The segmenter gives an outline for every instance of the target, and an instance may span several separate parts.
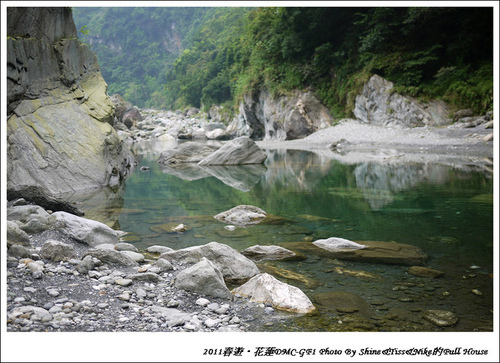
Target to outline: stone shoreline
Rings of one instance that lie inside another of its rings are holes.
[[[271,303],[256,303],[247,298],[231,294],[226,286],[234,285],[222,280],[222,270],[229,281],[231,276],[247,279],[259,273],[254,263],[228,246],[213,242],[192,257],[176,257],[176,253],[185,253],[162,246],[150,246],[146,251],[138,251],[134,245],[119,241],[120,232],[94,221],[63,213],[65,224],[61,225],[61,212],[51,213],[19,199],[8,203],[8,216],[7,297],[7,331],[110,332],[215,332],[232,332],[251,331],[262,326],[271,319],[297,315],[276,310]],[[209,263],[220,277],[220,286],[215,286],[209,271],[198,281],[192,271],[185,277],[187,270],[203,263],[196,263],[200,253],[211,255],[223,261],[220,269]],[[185,283],[196,284],[195,289],[183,288],[178,284]],[[216,294],[217,289],[224,289],[225,295]],[[174,254],[167,259],[159,256]],[[68,225],[74,226],[68,232]],[[99,234],[101,239],[94,238]]]

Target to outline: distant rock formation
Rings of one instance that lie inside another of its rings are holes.
[[[331,126],[333,119],[328,109],[310,92],[304,93],[298,90],[291,95],[276,97],[272,97],[268,91],[263,90],[254,97],[247,95],[244,100],[240,105],[240,115],[232,122],[238,124],[238,126],[233,126],[234,129],[245,130],[250,137],[255,139],[274,140],[289,140],[302,138],[320,129]],[[245,127],[241,126],[243,120]]]
[[[435,100],[422,104],[415,99],[407,96],[403,96],[395,92],[393,83],[377,75],[373,75],[365,85],[362,94],[357,96],[356,101],[355,108],[353,112],[357,119],[367,123],[382,125],[399,125],[408,127],[423,126],[427,125],[433,126],[450,124],[449,113],[449,107],[443,101]]]
[[[105,187],[118,188],[129,173],[133,160],[131,152],[123,146],[112,126],[115,112],[113,105],[106,93],[107,85],[103,79],[95,56],[89,48],[78,41],[76,28],[73,21],[70,8],[28,7],[9,7],[7,15],[8,22],[7,57],[7,177],[8,194],[16,197],[60,199],[63,195]]]

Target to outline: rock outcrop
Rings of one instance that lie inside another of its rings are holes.
[[[320,129],[331,126],[333,119],[328,109],[310,92],[305,93],[298,91],[291,95],[283,96],[275,98],[267,91],[261,91],[256,97],[246,96],[244,100],[240,105],[240,115],[234,121],[237,125],[232,128],[240,130],[244,129],[240,123],[244,119],[246,126],[246,131],[251,138],[269,140],[289,140],[302,138]]]
[[[426,104],[422,104],[412,97],[403,96],[395,92],[393,83],[377,75],[373,75],[364,87],[362,94],[357,96],[356,101],[355,108],[353,112],[357,119],[367,123],[382,125],[399,125],[408,127],[423,126],[428,125],[433,126],[449,124],[451,120],[448,117],[449,110],[447,105],[441,101],[432,101]]]
[[[114,117],[114,107],[106,93],[107,86],[101,75],[97,60],[91,50],[76,39],[77,32],[69,8],[41,8],[12,7],[8,9],[7,70],[7,189],[12,198],[32,193],[38,198],[49,198],[63,199],[62,195],[110,186],[117,189],[129,173],[133,160],[131,152],[123,146],[111,124]]]

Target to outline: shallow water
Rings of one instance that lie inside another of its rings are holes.
[[[466,164],[406,163],[369,161],[348,164],[314,152],[291,150],[266,150],[268,156],[265,165],[253,166],[168,169],[157,164],[159,152],[176,144],[141,143],[133,148],[139,161],[138,167],[127,181],[117,228],[127,232],[126,240],[143,250],[152,245],[164,245],[176,249],[215,241],[229,245],[239,251],[253,245],[280,245],[304,254],[306,258],[298,261],[258,263],[259,269],[303,290],[318,307],[318,313],[312,316],[275,313],[264,326],[260,322],[251,329],[274,331],[491,331],[493,327],[493,179],[491,173]],[[418,246],[429,256],[426,266],[445,272],[444,276],[436,279],[408,275],[406,266],[340,261],[317,254],[309,248],[312,241],[329,237],[339,237],[355,241],[391,241]],[[263,209],[269,214],[265,221],[253,226],[229,231],[212,216],[241,204],[250,204]],[[340,312],[328,306],[329,297],[320,293],[347,292],[361,297],[367,304],[355,311]],[[458,323],[450,327],[437,327],[421,317],[428,308],[451,311],[459,317]],[[375,278],[363,278],[339,273],[339,268],[374,274]],[[188,227],[185,233],[176,233],[170,230],[182,222]],[[482,295],[473,294],[472,289],[479,290]],[[287,270],[301,275],[290,276]],[[149,167],[148,171],[139,170],[144,166]]]

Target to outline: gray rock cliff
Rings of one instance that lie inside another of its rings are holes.
[[[298,90],[291,95],[276,97],[272,97],[268,91],[261,91],[254,97],[247,95],[244,101],[240,105],[240,116],[237,121],[244,120],[249,136],[256,139],[262,138],[266,140],[289,140],[302,138],[320,129],[331,126],[333,119],[328,109],[310,92],[304,93]]]
[[[48,198],[60,198],[64,195],[99,188],[120,186],[130,171],[133,160],[132,154],[121,142],[111,124],[115,113],[113,105],[106,93],[107,85],[103,79],[95,56],[90,49],[75,38],[77,33],[72,17],[70,8],[40,8],[8,8],[7,71],[7,183],[8,195],[30,197],[42,195]]]
[[[409,127],[446,125],[452,121],[448,118],[449,108],[443,101],[434,100],[424,104],[411,97],[401,95],[395,92],[393,83],[377,75],[373,75],[365,85],[362,94],[357,96],[355,107],[353,112],[357,119],[367,123],[382,125],[399,125]]]

